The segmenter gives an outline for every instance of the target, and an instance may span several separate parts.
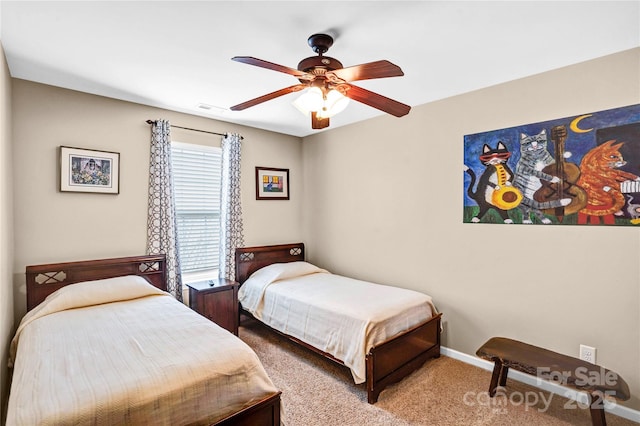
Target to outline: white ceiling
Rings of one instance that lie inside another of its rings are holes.
[[[325,54],[341,61],[345,67],[387,58],[403,69],[405,76],[357,82],[357,85],[414,106],[640,46],[640,1],[351,1],[192,1],[70,1],[2,1],[0,5],[2,45],[13,77],[298,136],[313,134],[309,120],[290,104],[299,94],[290,94],[236,113],[228,107],[297,83],[293,76],[232,61],[232,56],[252,56],[293,68],[304,58],[315,55],[306,42],[312,33],[327,32],[336,38],[333,47]],[[333,128],[384,114],[374,108],[352,101],[345,111],[330,120]],[[214,107],[208,111],[199,108],[200,103]]]

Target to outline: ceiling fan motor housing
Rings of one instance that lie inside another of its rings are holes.
[[[306,58],[299,63],[297,69],[301,71],[316,75],[320,74],[324,74],[324,72],[343,68],[343,66],[341,62],[333,58],[325,56],[316,56],[312,57]],[[316,70],[320,70],[319,72],[315,72]]]
[[[297,69],[300,71],[306,72],[313,75],[322,76],[327,71],[344,68],[341,62],[333,58],[322,55],[333,45],[333,38],[326,34],[314,34],[308,38],[308,44],[313,48],[311,49],[319,55],[303,59],[298,65]]]

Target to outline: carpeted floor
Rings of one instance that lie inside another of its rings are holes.
[[[256,321],[243,317],[239,333],[240,338],[250,345],[258,355],[275,385],[282,389],[285,426],[340,426],[383,425],[387,426],[426,425],[591,425],[590,411],[575,402],[509,379],[504,395],[499,394],[493,399],[488,399],[487,390],[491,373],[445,356],[428,361],[424,366],[399,383],[384,390],[375,406],[366,402],[366,392],[363,385],[355,385],[348,369],[324,358],[270,331]],[[637,423],[606,413],[607,423],[611,426],[638,426]]]

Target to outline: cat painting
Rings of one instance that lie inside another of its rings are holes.
[[[494,150],[488,144],[484,144],[482,153],[479,158],[485,168],[479,179],[475,193],[473,189],[476,182],[475,172],[465,165],[464,170],[472,177],[467,192],[468,196],[476,202],[479,207],[479,211],[470,221],[474,223],[479,223],[489,210],[494,209],[500,216],[504,223],[512,224],[513,220],[509,216],[507,211],[517,206],[522,198],[519,190],[513,188],[512,183],[514,175],[506,163],[511,154],[500,140]]]
[[[620,183],[629,180],[640,180],[637,175],[618,169],[626,164],[623,157],[618,149],[625,143],[610,140],[592,149],[585,154],[580,164],[581,174],[577,184],[582,187],[587,194],[587,205],[578,212],[578,224],[599,224],[601,218],[604,224],[610,225],[615,224],[615,215],[621,216],[626,199],[620,190]]]
[[[533,135],[520,134],[520,158],[517,163],[513,185],[521,191],[523,198],[518,208],[522,211],[522,223],[533,224],[532,213],[542,224],[550,224],[551,220],[545,216],[542,210],[565,206],[571,204],[571,198],[539,202],[534,199],[535,192],[542,187],[541,179],[555,184],[561,180],[557,177],[543,172],[546,166],[556,162],[547,149],[547,133],[544,128],[540,133]]]

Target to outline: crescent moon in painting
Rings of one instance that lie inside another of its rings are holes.
[[[593,128],[585,129],[583,129],[579,128],[579,124],[582,119],[587,118],[592,116],[592,114],[585,114],[587,115],[582,115],[577,117],[571,122],[570,127],[571,130],[576,133],[585,133],[589,132],[593,130]]]

